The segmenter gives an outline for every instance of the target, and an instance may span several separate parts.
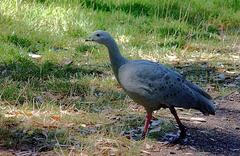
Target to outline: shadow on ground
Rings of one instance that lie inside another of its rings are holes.
[[[233,84],[231,87],[236,89],[240,87],[240,80],[235,79],[239,76],[239,73],[235,72],[234,73],[234,69],[236,71],[238,70],[232,67],[236,67],[240,66],[239,64],[225,63],[224,62],[225,67],[220,69],[221,68],[216,65],[212,64],[211,62],[199,61],[197,62],[192,63],[187,63],[185,62],[173,65],[175,69],[176,69],[187,79],[195,83],[205,86],[208,84],[212,84],[213,85],[218,89],[223,86],[228,87],[229,84]]]
[[[186,145],[189,145],[193,147],[198,151],[203,152],[210,152],[208,153],[216,154],[237,155],[240,149],[239,150],[240,144],[240,136],[235,133],[226,131],[224,130],[217,129],[213,129],[194,127],[187,127],[189,128],[189,132],[191,136],[188,137],[189,141],[187,141]]]
[[[191,121],[184,121],[184,125],[188,128],[188,133],[187,140],[182,142],[179,144],[172,147],[159,146],[160,150],[162,147],[167,153],[173,151],[176,153],[192,153],[198,155],[201,153],[204,155],[231,155],[235,156],[239,155],[240,149],[240,135],[239,131],[240,129],[239,125],[240,125],[239,107],[240,109],[239,100],[240,95],[239,92],[234,92],[227,96],[222,100],[216,100],[219,104],[215,116],[204,117],[206,120],[206,122],[200,123],[195,123]],[[234,98],[233,100],[229,100],[229,97]],[[171,120],[175,122],[172,118]],[[175,149],[177,145],[177,150]],[[181,114],[181,112],[178,113]],[[162,140],[162,138],[159,139]],[[190,115],[193,116],[195,115]]]
[[[96,68],[86,66],[78,67],[71,65],[65,65],[63,66],[47,61],[41,64],[24,57],[20,57],[16,59],[18,60],[2,65],[0,65],[0,75],[1,73],[3,77],[10,77],[10,79],[12,79],[16,81],[27,81],[32,78],[46,79],[49,77],[64,78],[68,79],[76,75],[93,75],[97,76],[103,74],[103,71],[99,70],[96,66]]]

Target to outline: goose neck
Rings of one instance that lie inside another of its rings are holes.
[[[119,69],[121,65],[125,64],[127,61],[121,54],[117,44],[116,43],[112,38],[108,43],[107,46],[109,52],[110,62],[111,60],[111,65],[113,69],[115,76],[118,77],[118,69]]]

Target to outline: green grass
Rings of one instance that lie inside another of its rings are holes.
[[[223,96],[228,93],[239,88],[239,83],[234,87],[229,87],[225,84],[236,83],[235,78],[239,73],[239,65],[240,4],[240,0],[185,0],[181,1],[175,0],[125,0],[119,1],[107,0],[0,0],[0,87],[1,137],[5,145],[9,148],[17,149],[34,148],[39,151],[55,150],[68,153],[70,147],[74,147],[76,153],[98,154],[123,152],[127,155],[139,155],[143,145],[142,141],[136,142],[127,140],[119,134],[123,131],[140,126],[144,123],[144,109],[131,109],[133,103],[119,87],[113,75],[105,47],[99,45],[83,42],[93,30],[102,29],[109,31],[116,39],[123,54],[130,59],[147,59],[161,62],[171,67],[175,67],[188,79],[206,88],[214,88],[210,93],[214,96]],[[166,132],[174,129],[172,124],[166,119],[159,134],[161,137]],[[224,72],[229,78],[227,82],[218,81],[215,77]],[[40,59],[29,58],[29,53],[42,55]],[[156,137],[149,137],[148,142],[154,142]],[[33,148],[32,142],[40,142]],[[162,110],[163,114],[169,113]],[[68,64],[69,59],[73,62]],[[107,150],[103,150],[106,146]]]

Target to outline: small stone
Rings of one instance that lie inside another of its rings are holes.
[[[80,126],[86,128],[88,126],[85,124],[80,124]]]
[[[2,71],[1,74],[3,76],[7,76],[8,72],[6,69]]]
[[[191,117],[190,120],[195,121],[202,122],[206,122],[206,119],[199,117]]]
[[[238,76],[234,79],[236,80],[240,80],[240,76]]]
[[[194,122],[194,121],[201,122],[206,122],[206,119],[199,117],[189,117],[191,118],[187,117],[182,117],[179,119],[181,119]]]
[[[240,127],[235,127],[236,130],[240,130]]]
[[[230,101],[234,101],[234,98],[232,97],[229,98]]]
[[[36,104],[40,104],[44,103],[44,100],[42,96],[37,96],[37,98],[36,96],[34,100]]]
[[[217,76],[222,80],[225,80],[226,77],[225,74],[222,73]]]
[[[219,82],[221,82],[225,80],[226,78],[225,74],[223,73],[220,74],[215,76],[215,80]]]
[[[192,123],[196,124],[200,124],[202,123],[198,121],[194,121]]]
[[[160,125],[161,123],[161,121],[159,120],[151,120],[151,128],[154,128]]]

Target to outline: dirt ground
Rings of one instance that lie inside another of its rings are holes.
[[[240,92],[235,92],[225,97],[220,99],[216,99],[217,109],[215,116],[204,116],[199,113],[190,114],[186,115],[183,111],[178,111],[179,115],[183,122],[188,128],[188,135],[185,141],[179,144],[173,145],[167,145],[160,141],[149,148],[142,151],[142,155],[151,155],[156,156],[163,155],[161,156],[174,155],[179,156],[184,155],[195,156],[195,155],[199,156],[206,155],[239,156],[240,154]],[[8,150],[0,147],[0,156],[15,156],[13,155],[22,156],[22,155],[26,156],[35,155],[32,153],[27,151],[23,152]],[[185,116],[192,117],[200,117],[204,121],[197,121],[187,120]],[[49,156],[58,155],[53,152],[38,153],[37,155]]]
[[[240,92],[235,92],[221,99],[216,99],[217,107],[216,116],[209,116],[205,117],[198,113],[193,116],[204,118],[205,120],[204,122],[188,121],[183,121],[184,125],[188,126],[188,134],[187,139],[183,143],[174,145],[172,146],[166,145],[161,142],[159,144],[152,148],[151,155],[191,155],[195,156],[204,155],[212,155],[235,156],[240,156]],[[185,116],[178,111],[180,117]]]

